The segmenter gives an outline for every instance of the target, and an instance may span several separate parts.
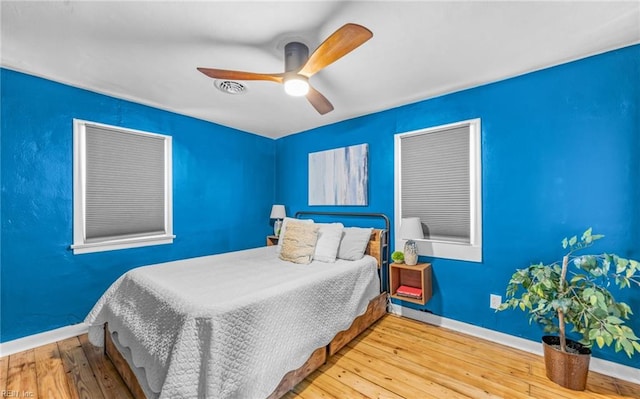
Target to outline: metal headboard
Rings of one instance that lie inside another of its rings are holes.
[[[379,213],[355,212],[335,212],[313,211],[299,211],[295,213],[295,218],[299,218],[302,216],[329,216],[343,218],[343,217],[364,218],[376,218],[384,220],[385,227],[381,235],[382,247],[382,263],[379,270],[380,270],[381,289],[384,292],[388,292],[387,281],[388,283],[388,268],[390,257],[390,247],[389,243],[390,227],[390,220],[385,214]]]

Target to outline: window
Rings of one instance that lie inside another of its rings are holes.
[[[172,227],[172,137],[144,132],[74,119],[74,242],[71,247],[76,254],[171,243],[174,237]]]
[[[453,124],[399,134],[395,135],[395,237],[397,248],[403,248],[404,241],[399,233],[401,218],[419,217],[424,231],[424,239],[416,240],[419,255],[482,262],[481,156],[480,151],[480,118]]]

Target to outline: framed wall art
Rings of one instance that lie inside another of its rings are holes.
[[[362,144],[335,149],[311,153],[309,153],[309,168],[308,191],[309,205],[347,205],[364,206],[368,205],[368,144]]]

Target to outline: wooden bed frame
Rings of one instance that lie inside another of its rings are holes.
[[[356,318],[348,329],[338,333],[327,346],[316,349],[305,363],[298,369],[288,372],[268,399],[277,399],[281,397],[310,374],[324,364],[329,356],[333,355],[353,339],[382,317],[387,311],[387,293],[383,292],[370,301],[365,313]],[[105,324],[105,343],[104,347],[105,353],[111,360],[116,369],[135,398],[147,398],[131,368],[112,340],[107,322]],[[373,231],[366,253],[377,259],[379,269],[385,265],[386,260],[384,248],[388,245],[386,241],[387,232],[377,229]]]

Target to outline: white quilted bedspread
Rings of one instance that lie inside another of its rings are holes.
[[[89,326],[89,339],[94,345],[103,346],[103,324],[108,321],[110,330],[116,333],[119,344],[130,349],[130,355],[135,366],[143,368],[146,384],[142,383],[149,397],[170,398],[264,398],[271,394],[286,373],[301,366],[315,349],[327,345],[338,332],[347,329],[354,318],[365,311],[369,301],[380,292],[375,259],[368,256],[357,262],[339,261],[334,264],[314,262],[309,265],[298,265],[278,259],[274,246],[172,262],[133,269],[118,279],[99,300],[85,320]]]

